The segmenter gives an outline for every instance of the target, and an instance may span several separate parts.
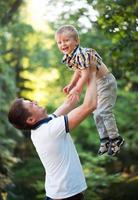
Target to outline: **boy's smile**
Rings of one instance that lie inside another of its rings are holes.
[[[68,34],[66,33],[67,34],[63,33],[65,34],[57,34],[56,37],[57,44],[60,51],[64,54],[70,54],[76,47],[79,43],[80,42],[71,36],[70,37],[68,32]]]

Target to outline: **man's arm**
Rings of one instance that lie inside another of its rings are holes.
[[[75,95],[74,95],[66,99],[64,103],[59,107],[57,109],[53,114],[55,114],[57,116],[65,115],[69,113],[72,109],[74,109],[77,104],[78,100],[79,100],[79,96],[77,94]]]
[[[58,108],[57,109],[53,114],[56,114],[54,115],[59,116],[67,114],[73,109],[74,109],[74,108],[79,100],[79,95],[76,93],[75,95],[68,97],[62,105]],[[74,73],[74,74],[71,80],[70,84],[64,88],[66,90],[65,88],[67,87],[67,88],[67,90],[70,90],[70,88],[68,88],[69,87],[73,87],[76,83],[78,80],[80,76],[80,74],[79,70],[76,70]],[[70,91],[68,91],[64,91],[68,93]],[[69,86],[70,85],[72,86]]]
[[[68,115],[68,120],[69,130],[73,129],[74,128],[82,122],[90,113],[96,109],[97,104],[97,100],[96,83],[96,68],[92,67],[91,67],[89,76],[89,80],[85,96],[83,103],[83,104],[76,108],[71,111]]]

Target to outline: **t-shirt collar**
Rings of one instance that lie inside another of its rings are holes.
[[[47,123],[51,120],[52,120],[52,117],[47,117],[49,118],[45,118],[39,121],[35,124],[33,125],[31,129],[34,130],[41,126],[42,124]]]

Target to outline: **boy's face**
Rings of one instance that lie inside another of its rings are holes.
[[[57,34],[55,38],[56,38],[56,40],[59,50],[64,54],[70,54],[76,47],[79,43],[79,40],[78,40],[66,33],[62,33],[64,34]]]

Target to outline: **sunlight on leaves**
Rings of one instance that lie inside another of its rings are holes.
[[[40,68],[40,66],[37,70],[32,73],[31,73],[27,71],[22,72],[22,76],[25,78],[29,79],[30,81],[25,83],[25,87],[30,88],[32,88],[32,91],[29,91],[25,93],[26,97],[30,99],[38,101],[39,103],[43,105],[47,104],[50,98],[51,94],[54,95],[54,93],[58,93],[55,91],[59,88],[55,87],[51,87],[52,84],[53,86],[54,81],[55,81],[59,78],[59,74],[57,69],[50,69]]]

